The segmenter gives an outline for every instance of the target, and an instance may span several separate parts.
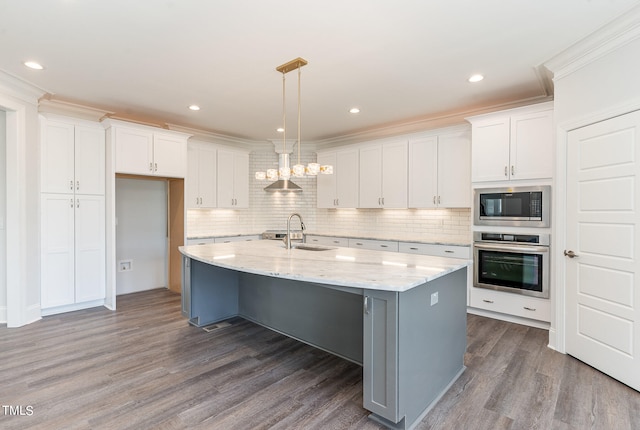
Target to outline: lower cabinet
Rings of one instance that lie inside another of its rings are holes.
[[[104,300],[106,292],[105,233],[105,201],[104,196],[54,194],[42,194],[41,199],[41,304],[43,314],[58,313],[54,308]],[[59,311],[72,310],[66,308]]]
[[[349,241],[347,238],[328,236],[324,236],[306,235],[306,242],[309,243],[319,245],[329,246],[348,247],[349,245]]]
[[[355,239],[349,238],[348,243],[349,243],[349,247],[354,248],[367,249],[372,250],[385,251],[398,252],[398,242],[396,241],[379,240],[365,239]]]
[[[514,316],[547,322],[550,322],[551,310],[550,300],[506,292],[501,292],[482,288],[470,287],[470,305],[471,307]]]

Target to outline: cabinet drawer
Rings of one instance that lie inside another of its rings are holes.
[[[448,257],[455,258],[470,259],[470,247],[468,246],[447,245],[429,244],[406,242],[399,242],[399,252],[408,253]]]
[[[214,243],[215,239],[211,237],[207,238],[201,238],[187,239],[186,244],[187,246],[196,245],[203,245],[209,243]]]
[[[474,287],[471,287],[470,302],[470,306],[473,307],[506,314],[548,322],[550,322],[551,307],[549,300],[496,291]]]
[[[313,244],[329,246],[347,247],[349,246],[349,242],[347,238],[336,237],[324,236],[318,236],[308,235],[305,242]]]
[[[239,236],[219,237],[215,238],[215,243],[225,243],[236,242],[245,241],[260,240],[260,237],[257,235],[242,235],[244,236]]]
[[[384,251],[398,252],[398,242],[394,241],[375,240],[367,239],[352,239],[348,239],[349,247],[355,248]]]

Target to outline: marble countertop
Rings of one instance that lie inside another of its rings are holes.
[[[318,251],[298,249],[287,250],[282,241],[260,241],[238,242],[185,246],[178,248],[182,254],[193,259],[216,266],[253,274],[317,283],[340,286],[399,292],[405,291],[467,266],[468,260],[441,257],[337,247],[320,247],[330,249]],[[309,247],[319,247],[315,245],[304,244]]]

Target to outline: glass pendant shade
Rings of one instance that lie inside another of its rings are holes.
[[[293,176],[298,177],[304,177],[305,175],[305,166],[301,164],[297,164],[293,166]]]
[[[325,166],[321,166],[320,171],[323,174],[333,174],[333,166],[331,165],[323,165]]]
[[[317,163],[309,163],[307,167],[307,174],[311,176],[317,176],[320,170],[320,165]]]
[[[290,178],[291,174],[291,169],[287,166],[283,166],[285,167],[280,167],[278,172],[279,174],[279,178],[284,180],[288,180]]]
[[[267,172],[260,171],[255,173],[255,179],[258,180],[265,180],[267,176],[266,173]]]
[[[278,170],[274,169],[268,169],[266,175],[267,175],[267,179],[271,181],[274,181],[278,179]]]

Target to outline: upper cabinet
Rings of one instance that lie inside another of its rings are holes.
[[[358,170],[359,166],[358,162],[359,156],[358,149],[352,148],[351,149],[335,150],[323,152],[319,152],[317,156],[317,162],[321,165],[330,165],[334,166],[334,173],[330,175],[321,174],[317,176],[317,208],[354,208],[358,207]]]
[[[187,209],[208,208],[213,208],[217,207],[217,153],[216,148],[205,143],[201,144],[189,141],[188,146],[188,155],[186,185],[186,195],[185,202]]]
[[[115,143],[115,169],[116,173],[167,177],[184,178],[186,174],[187,144],[187,134],[113,120],[109,120],[110,127],[108,132]]]
[[[218,149],[217,154],[217,208],[229,208],[236,209],[249,207],[249,154],[246,152],[235,151],[223,149]]]
[[[76,193],[92,195],[104,195],[105,189],[105,135],[104,128],[98,124],[94,126],[69,123],[60,121],[41,119],[41,192],[71,194]]]
[[[438,207],[455,208],[471,207],[471,182],[470,178],[471,164],[471,142],[468,130],[460,130],[409,141],[409,208],[434,208]]]
[[[467,118],[472,125],[472,182],[480,182],[534,179],[547,179],[553,177],[554,162],[553,103],[549,102],[520,108]]]
[[[408,200],[407,194],[408,184],[407,168],[408,158],[408,141],[370,144],[360,148],[359,158],[359,208],[407,208]]]

